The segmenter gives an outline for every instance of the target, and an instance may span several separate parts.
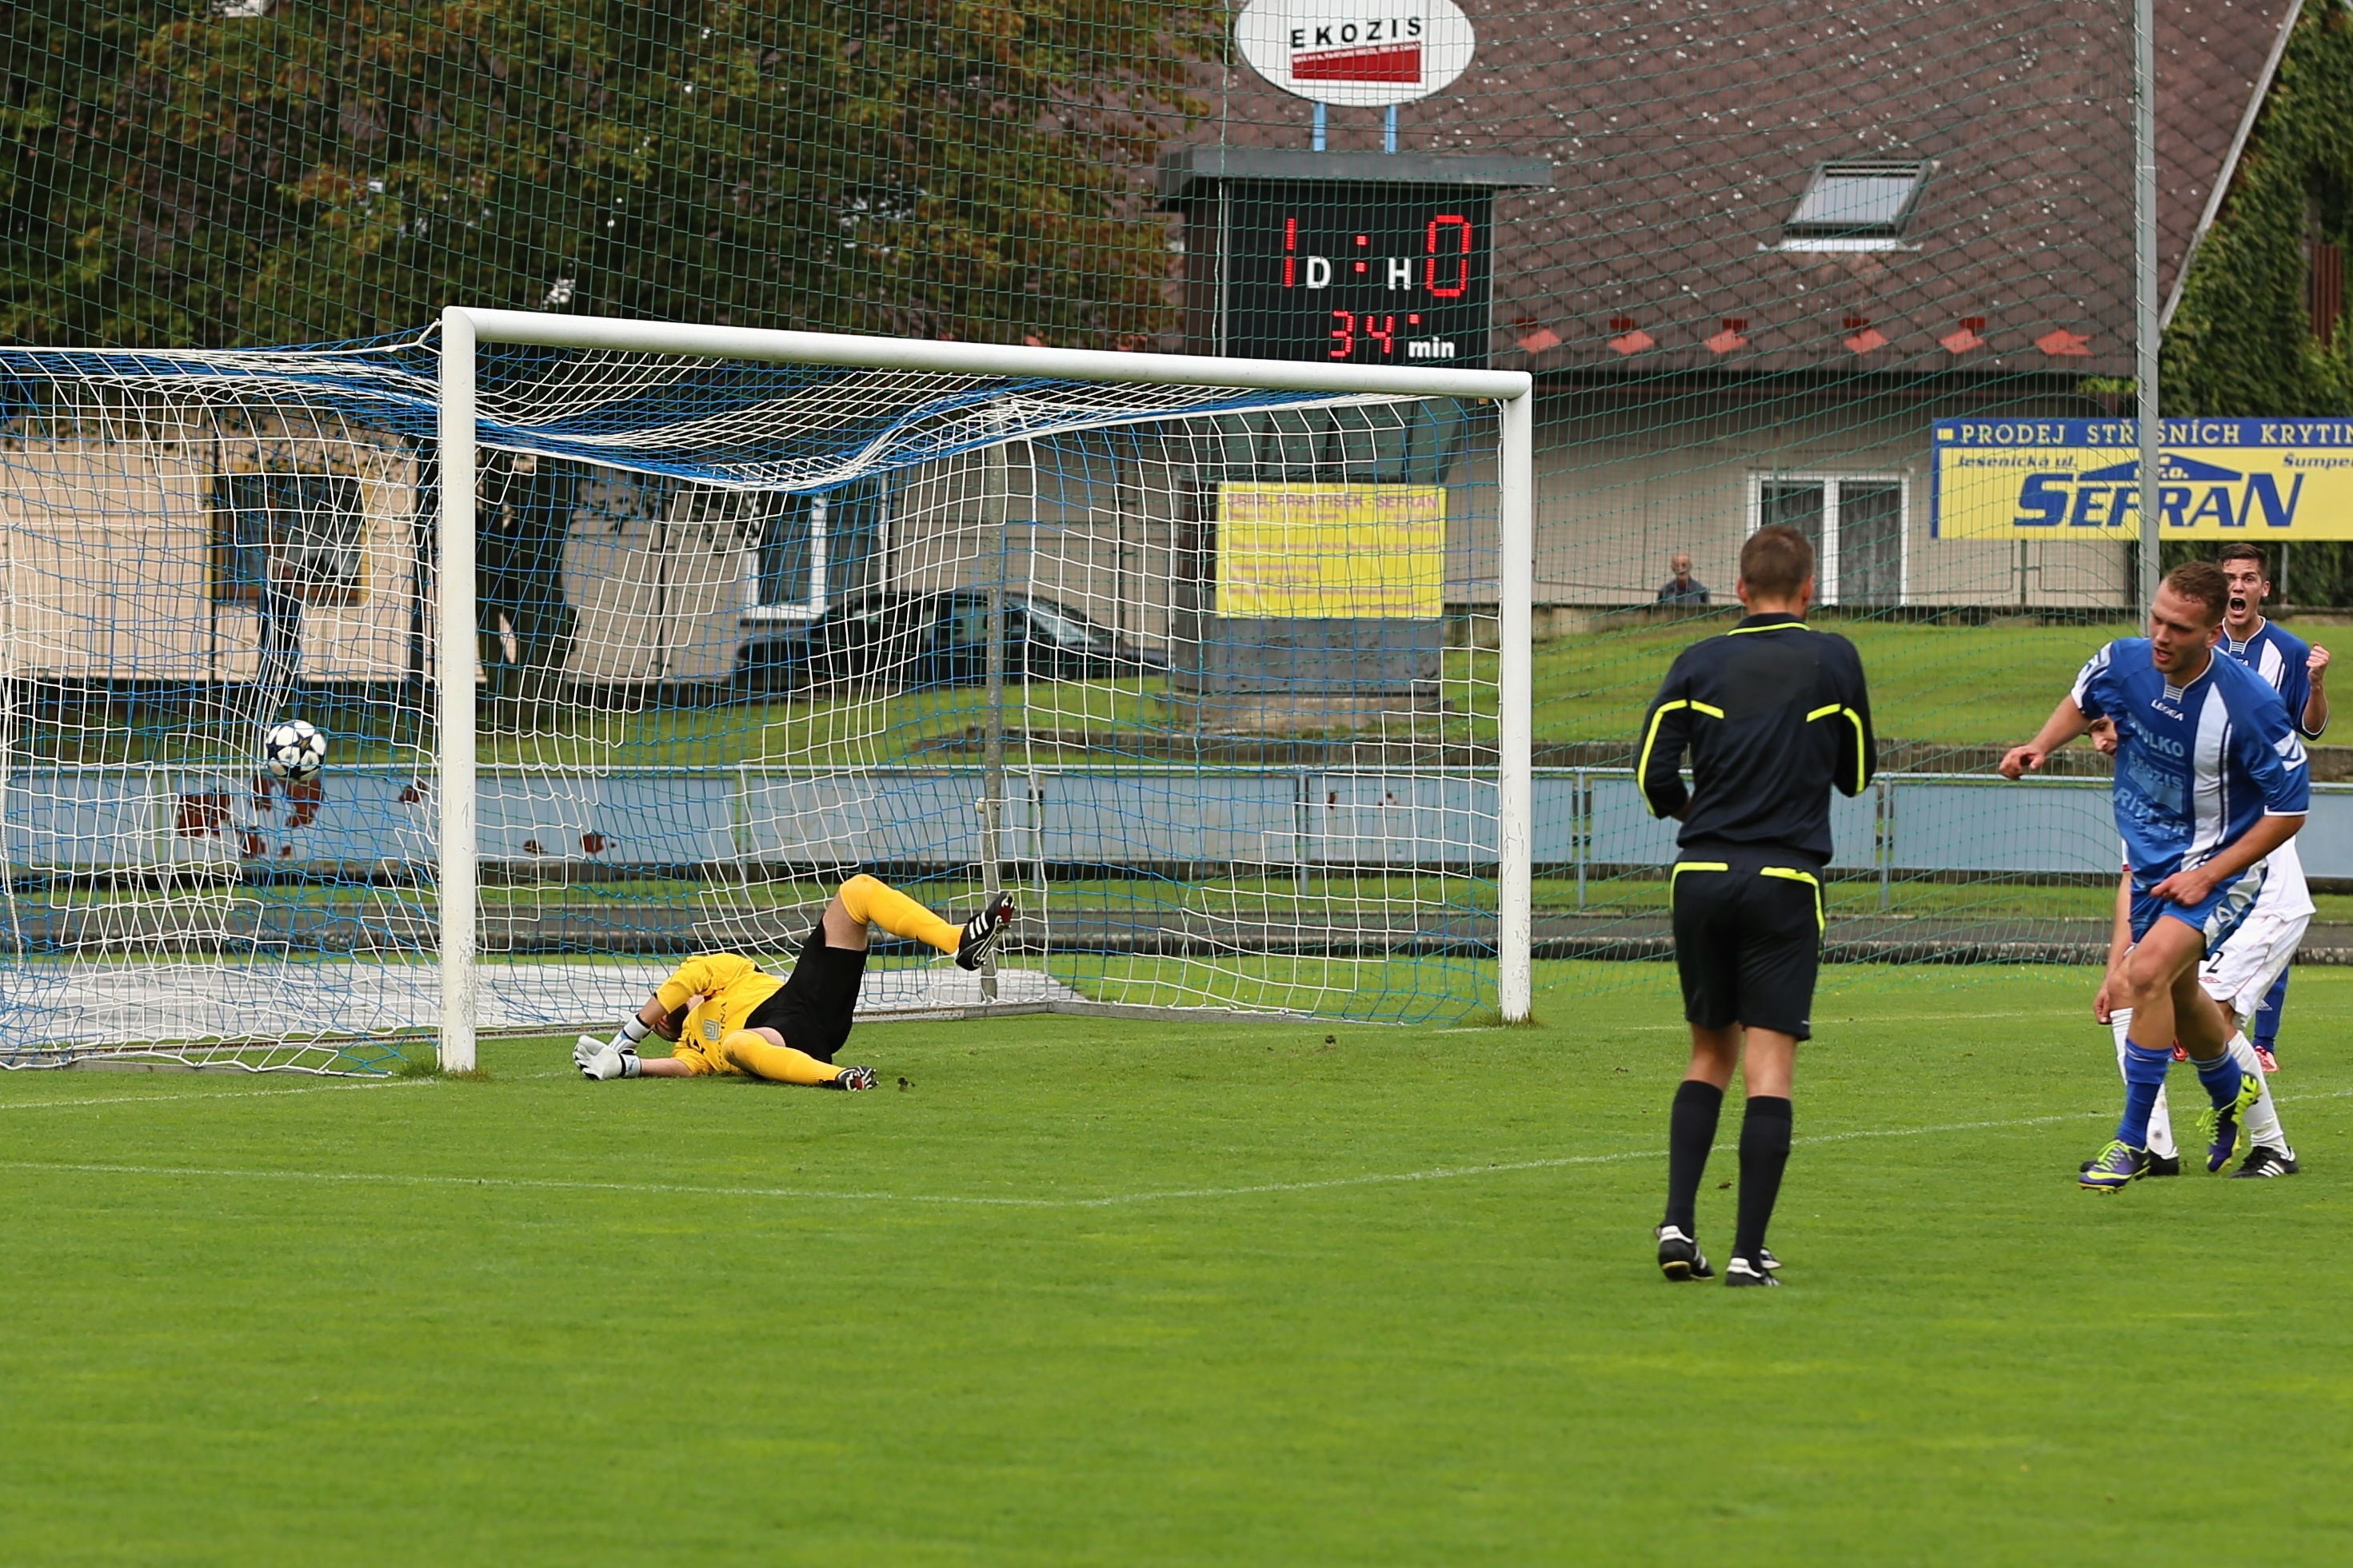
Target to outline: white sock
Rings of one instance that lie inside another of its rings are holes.
[[[2167,1158],[2178,1158],[2178,1151],[2170,1126],[2168,1104],[2165,1089],[2160,1088],[2150,1117],[2147,1146],[2149,1153]],[[2130,1008],[2113,1011],[2111,1019],[2120,1072],[2124,1068],[2128,1030],[2132,1016]]]
[[[2243,1123],[2253,1142],[2293,1157],[2293,1152],[2285,1138],[2269,1087],[2269,1076],[2263,1073],[2249,1037],[2242,1031],[2234,1033],[2227,1047],[2243,1073],[2254,1075],[2263,1087],[2260,1097],[2243,1114]]]

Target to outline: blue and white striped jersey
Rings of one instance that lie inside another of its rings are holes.
[[[2126,844],[2137,886],[2146,888],[2182,868],[2199,866],[2243,836],[2264,815],[2302,815],[2309,808],[2309,780],[2305,751],[2278,694],[2247,666],[2217,652],[2187,688],[2174,688],[2153,663],[2148,638],[2117,638],[2086,661],[2073,688],[2073,700],[2087,718],[2111,717],[2120,732],[2113,795],[2116,826]]]
[[[2307,739],[2317,739],[2320,731],[2304,730],[2303,718],[2311,689],[2308,663],[2310,646],[2267,619],[2244,643],[2232,641],[2226,626],[2219,647],[2256,671],[2281,697],[2292,724]]]

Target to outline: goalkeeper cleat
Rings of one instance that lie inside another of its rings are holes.
[[[2079,1173],[2079,1184],[2085,1189],[2101,1192],[2118,1192],[2146,1173],[2148,1161],[2147,1150],[2135,1148],[2119,1141],[2112,1141]]]
[[[990,897],[983,910],[965,922],[962,929],[955,961],[963,970],[977,970],[993,956],[1005,929],[1015,912],[1010,894],[1001,891]]]
[[[841,1069],[829,1087],[841,1090],[854,1092],[872,1089],[876,1083],[876,1076],[871,1067],[851,1066]]]
[[[639,1076],[640,1061],[634,1049],[597,1040],[591,1037],[582,1036],[577,1038],[573,1055],[575,1065],[586,1079],[601,1081]]]
[[[2242,1073],[2238,1095],[2228,1106],[2211,1107],[2200,1116],[2199,1126],[2208,1136],[2207,1165],[2210,1173],[2221,1172],[2235,1155],[2242,1131],[2242,1113],[2259,1100],[2264,1088],[2260,1074]]]
[[[1725,1278],[1726,1287],[1778,1287],[1781,1283],[1770,1270],[1772,1266],[1763,1261],[1735,1256],[1728,1264]]]
[[[1695,1240],[1676,1226],[1663,1224],[1656,1228],[1659,1267],[1667,1280],[1676,1282],[1714,1278],[1714,1271]]]
[[[2299,1174],[2299,1165],[2293,1154],[2258,1144],[2253,1146],[2238,1170],[2232,1173],[2232,1179],[2250,1178],[2269,1178]]]

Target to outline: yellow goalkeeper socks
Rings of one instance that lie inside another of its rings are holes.
[[[837,894],[848,914],[861,923],[878,926],[890,934],[925,942],[951,955],[958,951],[962,930],[917,901],[870,875],[860,874],[841,885]]]
[[[722,1041],[722,1050],[730,1063],[744,1073],[769,1080],[806,1086],[831,1085],[844,1070],[822,1062],[795,1048],[773,1045],[754,1030],[744,1029],[731,1033]]]

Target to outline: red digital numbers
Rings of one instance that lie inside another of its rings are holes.
[[[1425,285],[1431,295],[1440,298],[1459,298],[1468,291],[1470,281],[1470,257],[1472,244],[1472,226],[1468,218],[1458,215],[1441,215],[1432,217],[1427,226]],[[1438,279],[1440,257],[1451,257],[1456,262],[1457,279],[1450,286],[1441,287]],[[1451,246],[1451,250],[1442,247],[1442,239]]]
[[[1377,343],[1382,356],[1395,357],[1396,316],[1392,313],[1377,316],[1368,312],[1361,314],[1342,310],[1333,310],[1332,317],[1339,323],[1328,335],[1339,344],[1328,355],[1335,359],[1346,359],[1353,355],[1360,334],[1370,343]]]

